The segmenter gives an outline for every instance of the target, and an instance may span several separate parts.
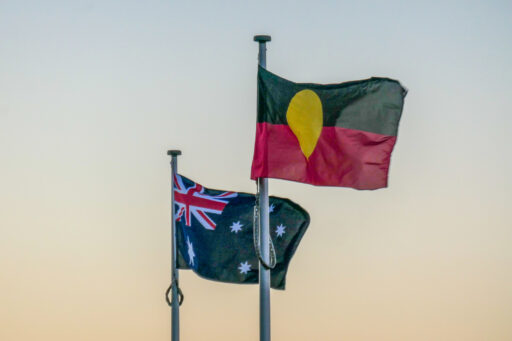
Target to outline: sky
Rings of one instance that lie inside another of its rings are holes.
[[[289,267],[286,291],[271,291],[272,339],[277,340],[426,340],[503,341],[512,339],[512,210],[512,162],[508,139],[512,132],[511,1],[257,1],[14,1],[0,1],[0,309],[0,339],[6,341],[45,340],[170,340],[170,310],[163,297],[170,280],[170,169],[167,149],[180,149],[179,172],[210,188],[254,192],[257,186],[249,178],[255,136],[257,48],[253,35],[270,34],[266,62],[269,70],[294,82],[335,83],[377,76],[397,79],[409,90],[390,167],[389,188],[373,191],[318,187],[279,180],[269,180],[269,193],[295,200],[311,214],[311,223]],[[180,285],[186,298],[181,308],[181,340],[259,340],[258,286],[210,282],[188,271],[180,271]]]

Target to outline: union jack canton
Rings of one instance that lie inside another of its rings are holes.
[[[237,194],[236,192],[225,192],[215,196],[204,194],[204,188],[202,185],[192,182],[191,186],[187,187],[180,175],[176,174],[175,173],[174,178],[175,189],[174,187],[174,200],[178,207],[177,209],[176,220],[180,222],[184,215],[186,226],[190,227],[192,215],[198,220],[205,229],[211,230],[215,230],[216,226],[215,221],[207,214],[212,214],[221,215],[229,200],[224,199],[236,198]]]

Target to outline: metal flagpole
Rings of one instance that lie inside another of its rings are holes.
[[[171,289],[172,293],[171,294],[172,299],[171,302],[171,318],[172,322],[171,327],[171,341],[179,341],[180,337],[179,330],[179,291],[178,283],[179,275],[177,267],[177,256],[176,227],[174,197],[174,176],[177,172],[177,157],[182,154],[180,150],[168,150],[166,154],[171,156],[171,171],[172,169],[171,183],[172,221],[172,228],[171,232],[172,236],[171,257],[171,264],[172,268],[171,276],[172,280]]]
[[[270,264],[270,252],[269,243],[270,239],[269,226],[269,209],[268,186],[268,178],[258,178],[259,202],[259,210],[260,232],[259,236],[260,242],[260,251],[263,262]],[[260,341],[270,341],[270,270],[264,267],[260,261],[259,271],[260,305]],[[259,47],[258,62],[261,67],[266,68],[266,42],[271,41],[271,37],[267,35],[256,35],[253,40],[259,43]]]

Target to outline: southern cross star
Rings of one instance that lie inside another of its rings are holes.
[[[231,226],[230,225],[231,231],[232,232],[237,233],[242,230],[242,226],[244,226],[239,222],[241,221],[236,221],[238,222],[233,222]]]
[[[269,207],[269,213],[272,213],[273,212],[275,208],[274,204],[271,204]]]
[[[237,268],[239,269],[241,274],[247,274],[251,269],[251,265],[247,263],[249,262],[247,261],[243,262],[245,263],[240,263],[240,266]]]
[[[282,237],[285,232],[286,226],[285,226],[282,224],[281,224],[276,227],[276,233],[278,237]]]
[[[190,241],[188,236],[187,239],[188,251],[189,261],[190,265],[194,266],[194,262],[195,254],[193,249],[193,245]]]

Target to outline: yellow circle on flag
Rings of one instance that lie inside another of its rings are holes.
[[[313,90],[305,89],[296,93],[289,103],[286,115],[287,121],[290,128],[297,138],[301,149],[306,158],[308,160],[315,148],[321,133],[323,125],[323,114],[322,103],[319,97]]]

